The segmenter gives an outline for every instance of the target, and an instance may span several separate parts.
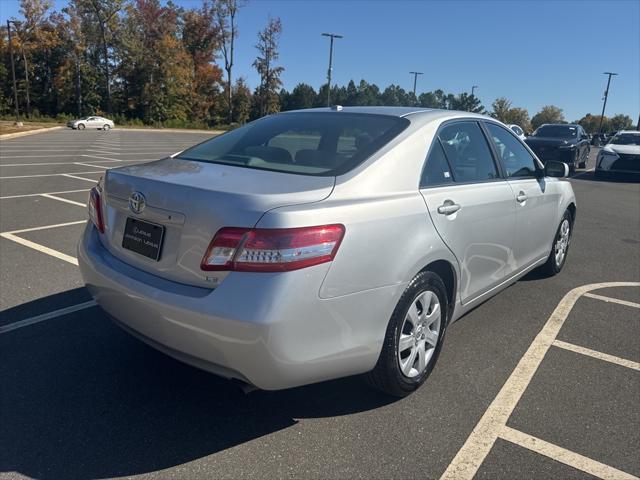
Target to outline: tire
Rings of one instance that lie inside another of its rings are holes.
[[[578,167],[583,169],[586,168],[586,167],[590,152],[590,148],[587,148],[584,157],[583,155],[583,160],[580,162],[579,163]]]
[[[111,128],[110,125],[106,124],[104,126],[103,124],[103,129],[104,131],[108,131]]]
[[[420,387],[429,376],[437,360],[443,343],[447,325],[449,309],[446,288],[441,278],[433,272],[426,271],[420,273],[409,283],[396,306],[388,324],[381,354],[374,369],[365,376],[366,381],[373,387],[389,395],[397,397],[405,397]]]
[[[84,130],[85,129],[85,125],[83,124],[79,124],[77,128],[80,130]]]
[[[573,221],[571,213],[567,210],[564,214],[557,229],[549,256],[546,263],[542,267],[543,272],[550,277],[558,274],[564,266],[568,254],[573,228]],[[559,253],[561,249],[563,253],[562,252],[561,259]]]

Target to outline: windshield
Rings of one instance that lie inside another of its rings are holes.
[[[534,133],[533,136],[540,137],[567,138],[577,138],[577,127],[573,126],[563,125],[547,125],[539,127]]]
[[[640,146],[640,134],[620,134],[613,137],[613,139],[608,143],[618,145],[636,145]]]
[[[254,122],[188,149],[176,158],[216,163],[259,169],[309,175],[329,176],[338,175],[350,170],[370,156],[401,132],[410,123],[406,119],[395,116],[342,113],[301,112],[274,115]]]

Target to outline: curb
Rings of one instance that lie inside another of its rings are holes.
[[[4,140],[9,139],[25,136],[48,132],[61,129],[66,127],[60,126],[55,127],[50,127],[31,130],[22,132],[18,132],[0,135],[0,140]]]

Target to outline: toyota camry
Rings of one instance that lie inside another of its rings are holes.
[[[108,315],[131,334],[183,362],[261,389],[275,390],[362,373],[373,386],[396,397],[410,394],[426,380],[436,363],[449,324],[538,266],[553,276],[565,265],[576,215],[576,204],[565,163],[549,161],[544,166],[512,130],[490,117],[464,112],[387,107],[338,107],[288,112],[266,117],[195,146],[172,157],[148,163],[111,169],[90,193],[88,208],[90,218],[79,244],[79,265],[88,290]]]

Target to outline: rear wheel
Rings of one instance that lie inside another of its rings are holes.
[[[548,276],[553,276],[559,273],[562,269],[566,261],[572,233],[572,226],[573,226],[571,213],[567,210],[564,214],[557,231],[551,251],[546,263],[542,268]]]
[[[591,149],[587,148],[581,162],[579,164],[579,168],[586,168],[587,163],[590,150]]]
[[[81,123],[82,124],[79,124],[77,128],[80,130],[84,130],[85,129],[85,125]]]
[[[367,374],[366,379],[374,387],[392,396],[403,397],[420,387],[430,374],[437,360],[444,338],[448,317],[448,303],[445,286],[440,277],[432,272],[420,272],[409,284],[400,299],[389,321],[382,350],[375,368]]]

